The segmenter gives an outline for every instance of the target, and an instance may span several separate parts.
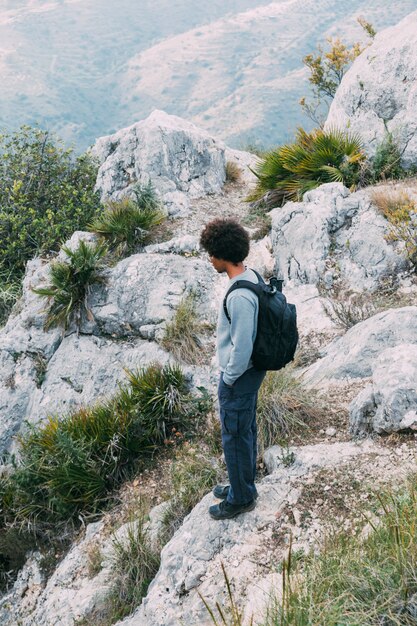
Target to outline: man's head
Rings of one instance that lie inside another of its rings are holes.
[[[246,231],[235,219],[227,219],[217,218],[206,225],[201,234],[200,239],[200,244],[208,253],[215,269],[219,272],[227,271],[224,263],[238,265],[249,255],[250,240]]]

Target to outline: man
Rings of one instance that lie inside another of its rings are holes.
[[[220,378],[218,390],[223,448],[230,484],[225,486],[217,485],[213,491],[214,495],[222,500],[220,504],[211,506],[208,513],[216,520],[228,519],[254,508],[258,496],[255,484],[257,449],[256,411],[258,391],[266,372],[254,369],[250,360],[256,335],[259,304],[257,295],[248,288],[238,288],[229,294],[226,305],[230,320],[230,324],[223,309],[223,300],[220,306],[217,329],[217,355],[220,368]],[[208,252],[210,260],[215,270],[220,273],[227,273],[229,279],[227,291],[236,280],[248,280],[254,283],[259,283],[256,274],[242,263],[249,253],[249,237],[244,228],[234,219],[216,219],[206,225],[200,236],[200,244]]]

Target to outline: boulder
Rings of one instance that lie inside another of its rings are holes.
[[[132,255],[119,262],[107,272],[105,285],[99,284],[92,285],[89,303],[94,319],[93,323],[84,319],[80,331],[115,337],[134,336],[149,338],[149,333],[152,328],[156,331],[161,328],[166,321],[171,319],[181,299],[192,291],[197,295],[206,319],[214,316],[218,304],[213,302],[212,293],[217,276],[208,261],[196,257],[188,258],[178,255],[172,256],[161,252]]]
[[[225,146],[217,141],[206,132],[188,121],[155,109],[148,118],[121,130],[112,135],[99,138],[92,149],[92,154],[98,158],[100,165],[97,181],[97,188],[100,192],[103,200],[110,198],[118,198],[130,191],[135,183],[146,184],[151,181],[171,215],[189,207],[189,198],[221,192],[225,181]]]
[[[344,335],[335,339],[324,351],[323,356],[306,370],[303,375],[304,382],[310,386],[315,386],[329,383],[332,379],[363,378],[372,376],[375,360],[389,348],[393,348],[401,344],[408,344],[417,345],[417,306],[410,306],[382,312],[363,321],[350,328]]]
[[[344,76],[331,105],[326,123],[324,128],[338,127],[358,134],[362,137],[367,154],[373,156],[377,147],[385,137],[387,130],[398,140],[403,166],[414,166],[417,160],[417,119],[415,114],[417,107],[417,58],[415,53],[417,45],[417,11],[414,11],[396,25],[386,29],[377,34],[373,43],[362,52]]]
[[[417,344],[400,344],[381,353],[373,367],[372,384],[368,385],[350,405],[350,422],[351,432],[355,435],[362,435],[370,432],[389,433],[411,429],[417,431]]]
[[[271,211],[272,222],[271,241],[277,269],[285,280],[291,280],[295,284],[311,283],[316,284],[321,281],[330,286],[337,280],[343,279],[344,283],[354,290],[375,289],[381,279],[388,273],[396,273],[408,267],[406,258],[402,251],[387,243],[386,236],[389,231],[388,223],[371,203],[366,191],[352,193],[340,183],[327,183],[305,194],[302,202],[288,202],[281,208],[277,208]]]

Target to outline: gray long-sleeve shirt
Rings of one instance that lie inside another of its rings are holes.
[[[223,310],[223,299],[220,304],[217,328],[217,355],[220,369],[223,373],[223,380],[227,385],[231,385],[248,369],[252,366],[251,356],[253,349],[253,344],[256,337],[258,312],[259,307],[257,295],[248,289],[240,288],[232,292],[227,299],[227,309],[231,320],[230,324]],[[236,280],[248,280],[254,283],[258,283],[258,278],[252,269],[247,269],[242,273],[228,281],[226,292]]]

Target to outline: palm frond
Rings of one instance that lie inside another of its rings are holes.
[[[350,187],[355,186],[359,180],[360,166],[365,157],[360,137],[356,134],[350,134],[338,129],[332,129],[325,131],[318,129],[308,133],[299,127],[294,143],[283,145],[276,149],[265,154],[256,167],[254,172],[258,180],[254,189],[247,199],[251,201],[262,198],[267,192],[277,189],[282,190],[283,198],[291,200],[300,199],[304,193],[326,182],[341,182]]]

